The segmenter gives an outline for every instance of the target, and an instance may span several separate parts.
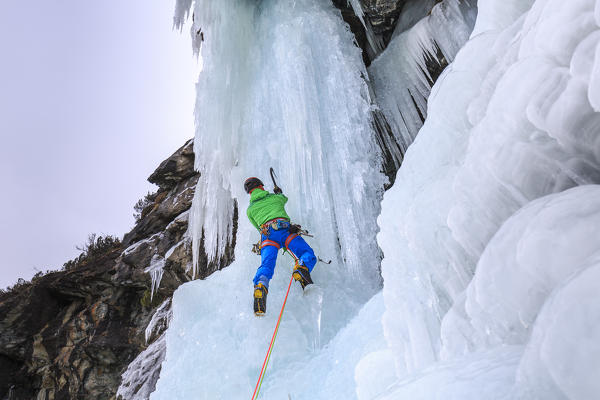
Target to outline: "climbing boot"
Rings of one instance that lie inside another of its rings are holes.
[[[293,271],[293,278],[301,284],[302,289],[304,289],[307,285],[312,284],[313,284],[309,271],[307,267],[303,265],[296,264]]]
[[[256,316],[264,316],[266,309],[266,305],[268,290],[265,285],[261,282],[254,286],[254,312]]]

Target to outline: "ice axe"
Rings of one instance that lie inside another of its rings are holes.
[[[273,188],[274,193],[279,194],[283,193],[282,192],[281,188],[279,187],[278,186],[275,179],[276,177],[276,175],[273,168],[271,166],[270,171],[270,175],[272,179],[274,186],[274,190]]]
[[[272,179],[274,187],[274,193],[278,194],[282,193],[282,190],[278,186],[275,179],[276,175],[273,168],[271,166],[270,171],[270,175]],[[299,229],[297,234],[310,237],[314,237],[305,230],[302,230],[299,225],[297,226]],[[327,264],[331,264],[332,260],[326,261],[324,260],[319,257],[318,256],[318,261]],[[258,245],[253,245],[256,246]],[[261,253],[256,253],[259,254]]]

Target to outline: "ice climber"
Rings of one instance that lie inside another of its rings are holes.
[[[279,248],[283,247],[291,254],[295,261],[292,277],[301,284],[303,289],[308,285],[313,283],[310,275],[316,263],[317,259],[312,249],[298,233],[297,226],[290,223],[290,219],[284,207],[288,199],[275,184],[274,193],[270,193],[264,189],[262,181],[254,176],[244,181],[244,189],[250,196],[250,203],[247,210],[247,215],[250,221],[261,234],[260,251],[261,263],[253,280],[254,286],[254,311],[256,315],[263,315],[266,310],[266,304],[269,282],[273,275]]]

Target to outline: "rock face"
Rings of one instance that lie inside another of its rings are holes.
[[[343,19],[347,22],[355,36],[357,44],[363,51],[363,58],[365,65],[369,66],[371,62],[385,47],[390,41],[395,28],[402,8],[406,0],[359,0],[364,15],[363,19],[364,25],[350,4],[348,0],[332,0],[334,5],[341,10]],[[367,38],[367,29],[369,30],[378,44],[373,46]]]
[[[115,399],[122,375],[132,361],[147,349],[160,349],[160,341],[166,328],[170,296],[178,286],[191,279],[191,244],[186,236],[188,211],[191,205],[195,185],[199,176],[193,169],[194,157],[191,140],[159,166],[149,179],[160,186],[154,200],[145,208],[138,223],[123,239],[92,260],[85,260],[69,270],[55,272],[36,278],[32,282],[0,296],[0,399],[36,399],[40,400],[61,399]],[[199,261],[198,278],[204,278],[217,269],[231,263],[233,243],[227,256],[219,265],[208,265],[205,258]],[[154,280],[160,285],[155,293],[151,293],[152,275],[144,271],[160,260],[162,280]],[[152,389],[160,371],[160,362],[149,375],[155,380],[146,382],[146,390]],[[151,324],[152,328],[146,343],[146,328]],[[160,354],[156,354],[155,360],[160,360]]]
[[[139,282],[139,287],[128,285],[116,285],[111,281],[121,249],[118,247],[94,262],[72,271],[60,271],[43,276],[13,296],[5,295],[0,300],[0,329],[2,333],[0,341],[0,397],[12,399],[64,399],[87,398],[107,399],[111,397],[119,380],[119,372],[135,355],[144,344],[134,333],[148,321],[151,310],[140,306],[140,299],[144,291],[143,283]]]
[[[161,163],[157,170],[149,177],[149,181],[158,185],[159,189],[154,198],[154,202],[148,205],[141,213],[141,218],[131,232],[124,235],[123,244],[127,246],[164,230],[176,217],[190,208],[196,183],[199,175],[193,168],[194,161],[193,146],[194,141],[190,140],[170,157]]]
[[[363,11],[367,20],[371,26],[374,33],[380,35],[383,39],[385,44],[389,43],[394,29],[401,11],[406,1],[407,0],[360,0]]]
[[[179,183],[198,174],[194,169],[194,165],[193,140],[189,140],[186,144],[170,157],[161,163],[154,173],[148,178],[148,181],[157,185],[164,190],[169,190],[173,188]]]

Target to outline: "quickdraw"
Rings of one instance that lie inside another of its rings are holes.
[[[260,239],[257,243],[253,244],[252,248],[252,252],[258,255],[262,254],[261,253],[261,248],[260,246],[261,242]]]

